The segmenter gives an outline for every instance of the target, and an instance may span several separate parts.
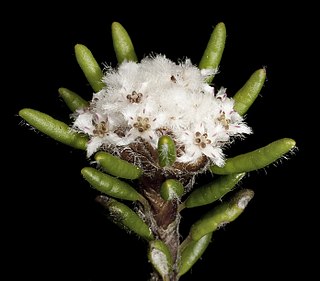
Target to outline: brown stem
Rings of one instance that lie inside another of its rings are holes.
[[[142,193],[148,201],[151,207],[149,214],[145,214],[147,222],[150,226],[156,238],[162,240],[168,247],[171,253],[173,260],[173,271],[168,280],[169,281],[178,281],[177,273],[179,257],[179,253],[178,251],[180,242],[179,239],[179,230],[180,216],[178,210],[178,204],[177,200],[165,201],[160,195],[160,189],[161,185],[167,178],[160,173],[156,173],[151,177],[145,176],[140,179],[140,189]],[[159,275],[155,272],[152,272],[150,281],[163,281]]]
[[[204,156],[199,158],[194,164],[185,164],[176,162],[172,167],[163,168],[159,166],[158,155],[157,151],[147,141],[140,140],[123,149],[119,149],[119,157],[141,168],[144,172],[143,176],[139,179],[139,191],[148,202],[148,208],[142,208],[140,213],[143,213],[144,219],[151,229],[156,239],[159,239],[166,244],[172,256],[173,262],[172,272],[167,280],[162,280],[161,276],[156,272],[152,272],[150,281],[178,281],[179,277],[178,275],[180,256],[179,252],[180,238],[179,232],[180,214],[179,204],[178,200],[172,200],[166,201],[161,197],[160,192],[161,186],[166,179],[173,178],[179,180],[183,185],[186,193],[192,188],[195,175],[204,170],[209,163],[208,159]]]

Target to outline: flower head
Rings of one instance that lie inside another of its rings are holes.
[[[224,166],[224,159],[223,148],[232,142],[235,137],[242,137],[246,134],[250,134],[251,130],[245,123],[242,117],[233,108],[234,102],[232,98],[227,97],[226,91],[223,87],[217,90],[206,82],[210,75],[214,74],[214,70],[201,70],[191,63],[189,59],[176,63],[161,55],[146,57],[139,62],[124,61],[116,68],[106,68],[103,79],[106,86],[94,95],[89,107],[76,111],[74,118],[73,128],[88,135],[90,139],[87,149],[88,158],[99,149],[113,150],[117,148],[121,149],[138,142],[148,142],[153,148],[157,147],[159,137],[165,134],[170,135],[176,144],[178,150],[177,161],[186,164],[192,164],[204,157],[213,164],[220,166]]]

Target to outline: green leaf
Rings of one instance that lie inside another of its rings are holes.
[[[236,173],[228,175],[221,176],[216,179],[212,182],[205,185],[199,187],[193,190],[185,201],[184,203],[185,207],[190,208],[196,207],[212,203],[222,198],[226,194],[232,190],[237,183],[243,178],[246,173]]]
[[[28,123],[32,126],[53,139],[77,149],[86,150],[88,140],[87,136],[78,133],[72,130],[67,124],[52,117],[40,111],[29,108],[24,108],[19,111],[19,115]]]
[[[78,63],[91,87],[96,92],[100,91],[105,85],[102,81],[103,74],[102,70],[97,62],[94,57],[91,51],[85,46],[81,44],[76,44],[75,47],[75,55]]]
[[[134,212],[131,208],[124,204],[114,199],[105,196],[101,195],[95,198],[97,202],[98,202],[109,211],[109,217],[111,221],[112,221],[121,228],[125,230],[131,231],[148,241],[150,241],[154,239],[152,232],[148,225],[140,218],[138,214]]]
[[[169,201],[175,199],[179,199],[184,193],[184,186],[178,180],[172,179],[166,179],[168,180],[164,181],[160,188],[160,194],[162,198],[166,201]]]
[[[163,281],[170,281],[170,280],[169,276],[172,270],[173,264],[173,260],[170,251],[167,246],[163,241],[159,240],[154,240],[149,242],[148,257],[149,260],[153,266],[161,276]]]
[[[80,96],[74,92],[66,88],[61,87],[61,88],[58,89],[58,91],[60,95],[68,107],[72,112],[76,111],[78,109],[86,107],[89,105],[89,102],[84,99]]]
[[[113,22],[111,27],[113,43],[114,48],[118,62],[119,63],[121,63],[126,60],[128,61],[132,61],[136,62],[138,61],[130,36],[121,24],[117,22]]]
[[[205,235],[197,241],[189,240],[187,246],[186,244],[184,248],[182,251],[179,266],[179,271],[178,275],[181,276],[183,275],[190,270],[195,263],[200,259],[207,248],[211,241],[212,236],[212,232],[209,232],[209,233]]]
[[[253,190],[247,189],[242,189],[235,194],[230,200],[222,203],[206,213],[197,221],[192,225],[189,234],[193,241],[197,241],[205,235],[215,231],[222,226],[233,221],[243,212],[249,201],[253,198],[254,194]]]
[[[114,177],[104,173],[94,168],[90,167],[86,167],[81,170],[81,173],[86,180],[92,185],[92,187],[109,196],[120,199],[127,200],[135,201],[139,200],[142,196],[129,184]]]
[[[160,137],[158,141],[158,152],[159,164],[161,167],[165,167],[170,166],[176,161],[176,149],[175,144],[171,137],[167,135],[164,135]]]
[[[101,166],[106,172],[114,176],[126,179],[137,179],[142,175],[143,171],[138,167],[124,160],[112,155],[109,153],[102,151],[100,151],[95,154],[95,159]]]
[[[250,77],[240,90],[233,96],[234,102],[235,100],[234,108],[240,115],[244,115],[253,103],[259,94],[264,84],[266,77],[266,71],[263,67],[262,69],[256,70]]]
[[[227,159],[223,167],[219,167],[215,165],[210,167],[210,169],[213,173],[222,175],[236,173],[248,172],[260,169],[265,167],[281,158],[295,147],[296,143],[293,139],[289,138],[283,138],[272,142],[265,146],[249,152]]]
[[[199,68],[202,69],[209,69],[218,70],[218,69],[222,56],[225,47],[226,35],[226,28],[224,23],[220,22],[215,26],[208,42],[207,46],[201,59],[199,63]],[[214,76],[213,74],[207,81],[209,83],[213,80]]]

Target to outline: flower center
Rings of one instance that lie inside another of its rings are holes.
[[[135,91],[131,92],[133,93],[127,95],[127,99],[128,99],[130,103],[140,103],[143,95],[141,94],[143,93],[138,93]]]
[[[142,133],[143,132],[149,129],[151,126],[149,122],[149,118],[147,117],[141,118],[143,117],[139,116],[137,118],[137,123],[136,121],[133,125],[134,128],[138,129],[138,131]]]
[[[225,115],[225,112],[222,112],[220,116],[220,117],[217,118],[219,122],[223,125],[223,127],[227,130],[229,129],[230,119],[227,119]]]
[[[197,131],[195,134],[195,136],[194,143],[198,145],[201,148],[205,148],[207,144],[210,144],[211,142],[211,141],[208,137],[207,133],[205,133],[201,134],[201,133]]]
[[[108,126],[106,121],[102,121],[98,123],[93,122],[94,128],[93,130],[93,134],[100,137],[103,137],[108,133],[109,129],[108,131]]]

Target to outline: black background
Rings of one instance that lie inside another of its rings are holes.
[[[111,36],[111,22],[118,21],[125,27],[132,40],[139,58],[152,53],[161,53],[173,60],[188,57],[196,64],[200,59],[213,28],[218,22],[224,22],[227,30],[226,46],[218,75],[214,79],[215,86],[226,86],[228,94],[233,95],[257,68],[266,67],[267,79],[259,97],[247,114],[247,121],[255,133],[225,152],[231,156],[261,147],[276,139],[288,137],[296,140],[298,149],[286,159],[263,170],[250,173],[242,182],[242,186],[254,189],[255,195],[245,211],[238,219],[215,233],[212,242],[202,258],[181,280],[229,280],[239,277],[258,281],[261,277],[285,279],[300,276],[307,280],[313,268],[311,256],[316,246],[312,241],[316,204],[312,202],[318,183],[311,182],[313,173],[307,160],[307,136],[316,133],[312,108],[317,91],[312,87],[317,80],[311,79],[314,59],[311,54],[314,43],[312,7],[306,6],[279,7],[265,3],[236,6],[231,3],[192,4],[174,7],[169,3],[129,6],[122,2],[103,6],[89,3],[75,6],[53,5],[19,7],[20,15],[13,7],[10,11],[14,24],[5,33],[3,42],[6,78],[4,83],[8,88],[3,95],[7,99],[4,104],[8,113],[3,136],[3,197],[5,266],[9,274],[6,279],[16,280],[18,276],[32,280],[82,280],[93,281],[148,280],[150,270],[144,242],[118,228],[107,219],[94,200],[96,194],[80,176],[81,168],[90,164],[83,151],[76,151],[24,126],[17,114],[20,109],[30,107],[45,112],[58,119],[68,122],[68,110],[58,95],[58,87],[66,87],[90,100],[91,90],[75,60],[74,45],[80,43],[87,46],[100,64],[116,65]],[[185,210],[182,216],[182,233],[186,234],[188,228],[205,208]]]

